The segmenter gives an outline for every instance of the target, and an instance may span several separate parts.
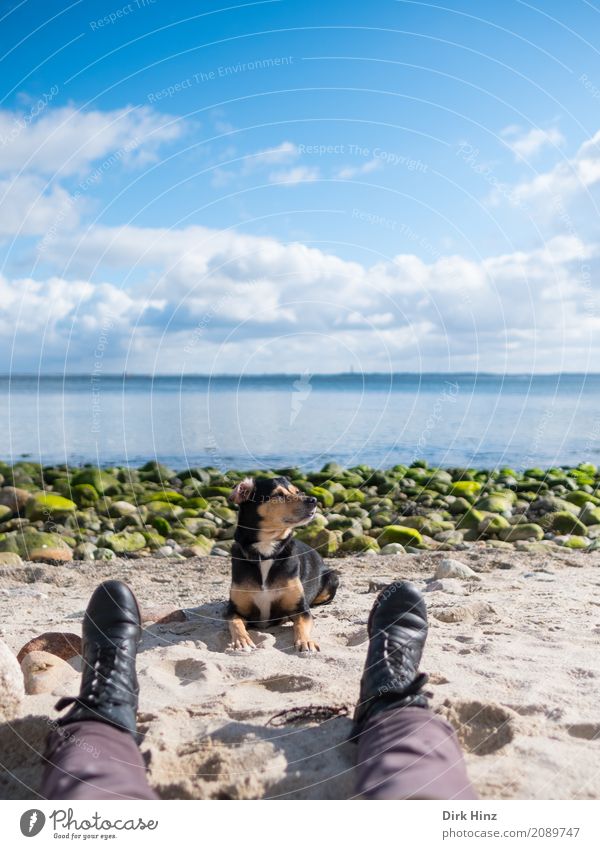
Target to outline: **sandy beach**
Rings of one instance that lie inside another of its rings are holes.
[[[347,740],[366,648],[366,620],[378,587],[390,579],[411,579],[426,593],[431,628],[422,667],[429,673],[433,709],[451,719],[465,748],[470,776],[483,799],[588,799],[600,797],[599,723],[600,552],[559,551],[551,553],[495,550],[474,545],[463,551],[345,557],[329,561],[341,572],[342,584],[333,605],[316,610],[316,635],[322,650],[317,657],[302,659],[293,652],[289,625],[255,633],[259,649],[249,656],[228,653],[228,634],[220,616],[230,583],[228,557],[194,557],[184,560],[146,558],[60,564],[29,563],[0,566],[0,636],[15,655],[30,639],[49,631],[79,634],[84,608],[95,585],[106,578],[126,579],[138,596],[146,621],[138,663],[141,692],[138,725],[145,735],[141,748],[148,763],[150,781],[162,798],[191,799],[272,798],[297,799],[351,799],[356,748]],[[41,775],[39,756],[58,695],[77,692],[79,659],[73,656],[46,685],[53,690],[24,697],[13,719],[0,725],[1,798],[35,798]],[[431,582],[439,563],[449,557],[472,568],[476,576]]]

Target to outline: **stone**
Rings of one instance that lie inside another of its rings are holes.
[[[405,547],[399,543],[389,543],[380,549],[379,554],[385,556],[405,553]]]
[[[42,491],[32,495],[25,509],[26,516],[32,521],[64,518],[77,510],[77,505],[71,500],[53,492],[46,492]]]
[[[377,541],[381,547],[391,543],[399,543],[404,546],[421,544],[423,541],[421,533],[416,529],[398,525],[389,525],[384,528]]]
[[[544,516],[539,520],[539,524],[545,529],[560,534],[569,534],[586,535],[586,526],[579,518],[568,511],[558,511]]]
[[[484,618],[490,614],[495,614],[495,610],[489,603],[483,602],[472,602],[474,603],[447,607],[435,608],[431,609],[431,614],[440,621],[453,624],[466,621],[475,621]]]
[[[94,554],[94,560],[99,561],[108,561],[116,559],[117,557],[116,553],[111,549],[101,546],[96,548]]]
[[[25,695],[24,679],[16,657],[4,642],[0,639],[0,721],[10,721],[15,718],[21,703]]]
[[[392,583],[394,579],[390,577],[382,577],[378,578],[373,578],[369,580],[367,593],[378,593],[384,590]]]
[[[20,515],[24,514],[25,507],[31,496],[31,492],[17,487],[8,486],[0,489],[0,505],[6,506],[11,510],[14,515]]]
[[[82,644],[81,637],[77,634],[65,632],[44,632],[44,633],[28,641],[19,651],[17,658],[18,663],[21,663],[24,657],[29,653],[33,651],[40,651],[49,653],[57,656],[66,661],[77,655],[81,655],[82,649]]]
[[[0,566],[19,566],[23,564],[22,557],[21,559],[20,555],[14,552],[0,552]]]
[[[377,553],[380,549],[378,543],[374,538],[364,535],[359,535],[345,540],[340,547],[340,552],[358,554],[369,552]]]
[[[443,560],[437,565],[434,576],[437,579],[457,578],[463,580],[480,580],[479,576],[473,569],[457,560],[448,558]]]
[[[73,556],[74,560],[83,561],[89,561],[94,560],[94,556],[96,551],[96,545],[90,542],[86,542],[78,544],[73,552]]]
[[[429,582],[425,588],[425,592],[431,592],[440,591],[458,595],[465,595],[465,590],[460,581],[452,578],[448,578],[441,580],[433,580]]]
[[[465,498],[474,497],[478,494],[482,487],[481,483],[475,481],[464,480],[453,483],[450,489],[450,494],[459,497]]]
[[[30,551],[29,556],[29,560],[33,562],[42,562],[57,565],[65,562],[69,562],[74,558],[71,549],[60,548],[42,547]]]
[[[92,486],[99,495],[110,494],[106,491],[113,489],[118,490],[119,486],[119,481],[112,475],[97,468],[84,468],[73,476],[70,483],[73,487],[82,484],[87,484]]]
[[[592,502],[587,502],[582,505],[578,519],[589,529],[589,527],[600,523],[600,507],[596,506]]]
[[[93,486],[89,484],[80,484],[71,488],[71,496],[79,508],[84,508],[93,507],[99,499],[99,494]]]
[[[146,540],[143,534],[138,531],[129,532],[123,531],[102,538],[101,542],[103,546],[109,548],[119,555],[125,555],[139,551],[146,547]]]
[[[511,526],[508,528],[503,529],[498,532],[500,539],[507,542],[513,542],[517,540],[541,540],[544,536],[544,531],[539,525],[532,523],[525,523]]]
[[[21,666],[24,681],[25,693],[29,695],[35,695],[43,693],[53,693],[57,695],[70,694],[78,690],[80,675],[72,666],[58,656],[45,651],[30,651],[23,659]]]
[[[509,513],[512,511],[512,503],[510,498],[501,493],[491,493],[491,494],[480,499],[475,503],[476,508],[482,511],[494,513],[498,514]]]
[[[112,518],[120,518],[135,515],[138,513],[138,509],[134,504],[121,500],[120,501],[116,501],[109,505],[107,512],[108,516]]]
[[[32,552],[44,549],[63,549],[69,553],[69,559],[71,559],[72,551],[70,547],[60,534],[52,532],[40,532],[29,527],[25,527],[14,535],[0,541],[0,550],[9,551],[16,551],[24,560],[29,560]]]

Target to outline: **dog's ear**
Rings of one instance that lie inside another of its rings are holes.
[[[250,477],[247,477],[237,484],[229,496],[229,500],[239,505],[248,500],[250,497],[254,489],[254,479]]]

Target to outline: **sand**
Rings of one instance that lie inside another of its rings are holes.
[[[78,632],[90,592],[101,579],[120,578],[129,582],[145,609],[160,606],[185,608],[187,621],[146,626],[138,662],[141,690],[139,726],[146,734],[141,748],[148,763],[150,781],[162,798],[230,798],[343,799],[353,797],[356,746],[346,741],[366,650],[366,622],[377,584],[396,578],[411,579],[424,589],[441,559],[450,556],[472,567],[480,580],[450,581],[448,589],[426,592],[431,630],[421,667],[431,675],[432,707],[453,721],[465,750],[469,773],[483,799],[600,799],[600,552],[545,555],[486,550],[473,546],[470,551],[345,558],[329,562],[341,571],[342,585],[333,605],[316,610],[316,636],[323,650],[317,657],[301,658],[293,652],[290,626],[255,633],[259,649],[249,656],[227,653],[228,635],[220,616],[230,580],[228,558],[146,559],[55,566],[29,565],[0,570],[1,637],[15,653],[31,638],[48,630]],[[50,724],[57,692],[26,696],[17,720],[0,726],[1,798],[35,798],[40,778],[39,753]],[[309,706],[320,709],[294,723],[288,710]]]

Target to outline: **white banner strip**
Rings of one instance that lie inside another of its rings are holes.
[[[345,849],[373,849],[378,844],[386,846],[450,847],[454,846],[559,847],[578,849],[598,849],[600,801],[488,801],[461,803],[410,801],[371,803],[360,801],[235,801],[82,802],[5,801],[0,803],[3,846],[57,846],[65,844],[164,847],[192,844],[198,848],[260,843],[264,847],[283,846],[287,849],[305,849],[309,844],[318,847],[336,846]]]

